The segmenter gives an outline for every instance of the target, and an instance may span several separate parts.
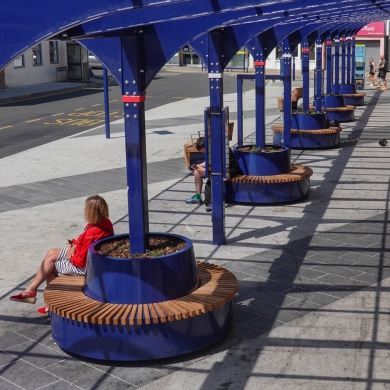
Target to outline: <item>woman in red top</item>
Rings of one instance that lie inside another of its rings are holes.
[[[104,199],[98,195],[94,195],[87,198],[85,203],[84,214],[85,220],[88,222],[83,233],[76,239],[68,240],[68,246],[64,248],[53,248],[48,251],[36,275],[31,284],[27,287],[25,291],[9,298],[14,301],[35,304],[36,300],[36,292],[39,286],[46,280],[47,285],[60,274],[64,274],[74,276],[84,276],[86,271],[87,254],[87,250],[90,244],[102,238],[111,236],[114,234],[112,222],[108,219],[109,215],[108,205]],[[47,308],[38,309],[39,314],[43,314],[47,312]]]

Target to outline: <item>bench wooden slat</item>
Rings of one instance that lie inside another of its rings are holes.
[[[224,268],[204,262],[198,262],[197,289],[186,296],[168,301],[145,304],[117,304],[100,302],[83,295],[84,277],[61,276],[53,280],[44,292],[44,298],[49,310],[64,317],[86,323],[114,325],[139,325],[185,319],[206,313],[224,305],[234,297],[238,287],[237,280],[233,274]],[[256,180],[255,176],[250,179]]]

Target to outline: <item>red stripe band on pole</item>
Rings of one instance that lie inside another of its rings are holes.
[[[326,44],[328,45],[332,45],[332,41],[327,41]]]
[[[310,49],[308,48],[302,48],[302,52],[310,52]]]
[[[127,103],[140,103],[145,101],[146,99],[146,95],[140,95],[142,96],[134,95],[123,95],[122,98],[122,102]]]
[[[255,61],[254,64],[256,66],[265,66],[265,61]]]
[[[346,38],[342,38],[339,40],[343,41],[346,41]]]

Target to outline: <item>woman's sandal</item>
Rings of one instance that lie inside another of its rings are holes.
[[[43,307],[38,309],[37,312],[38,314],[43,315],[48,315],[49,310],[48,310],[47,306],[45,306]]]
[[[37,300],[36,295],[36,291],[32,292],[28,292],[26,291],[17,295],[11,296],[9,299],[13,301],[26,303],[35,304],[36,300]]]

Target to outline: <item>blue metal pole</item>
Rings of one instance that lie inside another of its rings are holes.
[[[243,80],[242,75],[237,75],[237,141],[238,145],[243,145]]]
[[[303,107],[304,111],[309,111],[309,91],[310,87],[309,74],[309,54],[310,50],[307,38],[304,38],[301,44],[302,44],[302,66],[303,88]]]
[[[351,82],[351,37],[349,36],[347,36],[347,74],[347,84],[350,84]]]
[[[291,115],[292,111],[291,104],[291,87],[292,89],[291,80],[291,50],[289,42],[287,39],[284,39],[282,43],[283,53],[283,70],[284,95],[284,99],[283,108],[284,114],[283,145],[291,151],[291,128],[292,122]]]
[[[315,96],[315,107],[316,111],[321,111],[322,109],[322,43],[320,38],[319,37],[316,41],[316,75]]]
[[[121,38],[122,65],[121,69],[122,81],[122,100],[124,104],[125,141],[126,155],[127,190],[129,219],[130,251],[132,254],[139,253],[144,253],[149,244],[149,230],[148,207],[147,184],[146,142],[145,121],[145,92],[144,51],[145,47],[143,29],[137,29],[130,35]]]
[[[225,132],[225,125],[222,121],[223,93],[223,68],[221,62],[223,58],[223,30],[215,30],[208,33],[208,63],[209,81],[211,124],[211,149],[212,203],[213,203],[212,214],[213,244],[218,245],[226,245],[225,221],[224,182],[223,174],[225,161],[223,161],[226,135]]]
[[[333,93],[339,94],[340,77],[340,46],[339,44],[340,40],[338,35],[337,35],[334,40],[335,44],[334,69],[335,82],[334,84]]]
[[[265,125],[265,58],[263,48],[263,35],[261,34],[255,37],[255,59],[254,63],[255,67],[255,101],[256,109],[255,107],[256,123],[256,146],[264,149],[265,145],[265,134],[266,130]]]
[[[342,58],[341,71],[341,84],[345,84],[345,80],[346,62],[346,39],[344,35],[341,39],[342,45],[342,52],[341,54]]]
[[[329,36],[326,42],[327,48],[326,54],[327,62],[327,94],[329,94],[331,93],[332,83],[333,80],[332,79],[333,72],[332,71],[332,41],[330,36]]]
[[[110,130],[109,111],[109,106],[108,87],[108,80],[107,71],[106,67],[103,67],[103,71],[104,91],[104,100],[105,120],[105,129],[106,139],[110,139]]]
[[[356,36],[354,35],[353,34],[351,43],[352,49],[352,63],[351,78],[352,84],[356,85],[355,84],[355,78],[356,60]]]

